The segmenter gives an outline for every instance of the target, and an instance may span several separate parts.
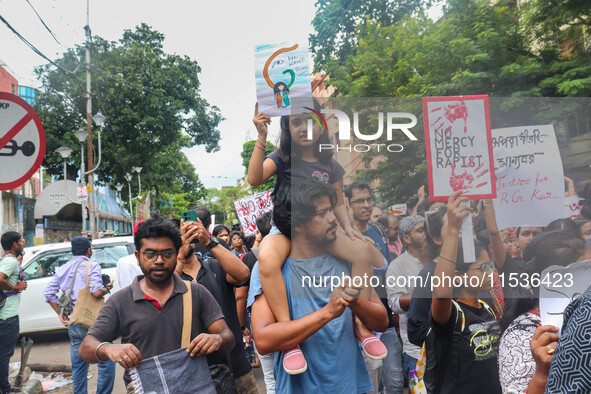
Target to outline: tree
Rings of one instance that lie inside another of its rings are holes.
[[[562,24],[569,20],[579,24],[587,23],[585,17],[578,19],[575,15],[582,7],[587,11],[579,15],[589,15],[591,5],[569,0],[549,2],[561,5],[556,9],[549,9],[543,0],[529,2],[520,8],[509,2],[492,2],[481,0],[446,0],[443,17],[436,21],[431,20],[421,13],[406,15],[388,26],[378,21],[357,19],[353,35],[356,47],[344,57],[336,57],[330,40],[326,50],[333,55],[319,66],[329,71],[331,85],[335,86],[339,95],[355,97],[393,97],[406,98],[406,105],[417,110],[404,111],[418,114],[422,112],[416,102],[409,99],[431,96],[486,94],[492,97],[512,97],[515,102],[505,101],[502,111],[507,115],[493,121],[493,127],[506,127],[525,97],[566,96],[591,96],[591,71],[590,46],[584,35],[572,38],[579,26],[574,26],[575,30],[565,31]],[[357,176],[366,181],[380,180],[379,193],[389,203],[403,201],[427,181],[423,125],[423,120],[419,118],[414,133],[419,138],[418,142],[403,142],[404,152],[392,160],[380,161],[376,167],[364,170]],[[374,151],[364,154],[364,160],[368,163],[380,155]],[[546,30],[540,34],[541,17]],[[317,16],[323,15],[323,10],[319,9]],[[541,14],[535,7],[544,10]],[[323,24],[319,20],[315,26]]]
[[[193,167],[180,149],[203,144],[208,152],[218,151],[220,135],[217,126],[223,119],[217,107],[209,105],[199,92],[199,64],[185,56],[166,54],[163,50],[164,35],[143,24],[132,30],[126,30],[119,42],[109,42],[97,36],[93,37],[91,70],[93,83],[92,107],[103,111],[107,118],[102,135],[102,162],[97,171],[99,183],[123,183],[125,174],[134,166],[142,166],[142,188],[156,190],[157,196],[160,192],[175,193],[188,193],[196,199],[202,186]],[[71,133],[86,124],[85,84],[84,47],[78,46],[69,50],[56,62],[65,69],[74,71],[68,75],[50,65],[39,67],[37,73],[44,86],[37,98],[36,109],[44,125],[47,137],[47,151],[51,152],[62,144],[77,148],[79,144]],[[61,160],[57,155],[48,154],[43,163],[50,174],[60,174]],[[76,153],[70,159],[70,163],[80,163],[79,149],[73,149]],[[70,164],[76,168],[79,164]]]
[[[249,141],[243,144],[243,151],[241,152],[241,156],[243,160],[242,164],[245,168],[245,175],[247,172],[251,156],[255,148],[256,141],[252,140],[254,141]],[[274,189],[275,177],[273,174],[267,181],[260,185],[256,186],[250,186],[251,190],[256,193],[257,193],[272,189]],[[270,141],[267,141],[265,149],[265,157],[277,149]]]

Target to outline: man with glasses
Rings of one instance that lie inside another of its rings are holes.
[[[88,289],[95,298],[103,298],[113,286],[112,280],[105,288],[102,281],[101,266],[96,262],[89,259],[92,255],[91,241],[86,237],[79,236],[72,239],[71,244],[72,258],[65,264],[57,269],[44,291],[45,299],[55,311],[63,325],[67,327],[70,340],[70,352],[72,367],[73,388],[75,393],[87,393],[87,376],[89,364],[80,358],[78,354],[79,347],[87,333],[88,329],[79,324],[69,324],[70,315],[64,316],[58,305],[58,292],[64,293],[71,288],[72,309],[74,308],[78,297],[79,291],[87,286],[86,277],[88,273]],[[97,394],[112,393],[115,375],[115,364],[107,360],[98,366]]]
[[[161,217],[155,217],[140,224],[134,237],[136,249],[135,254],[144,275],[136,277],[131,285],[115,293],[107,300],[94,324],[90,329],[80,348],[80,357],[90,363],[102,362],[109,360],[119,363],[126,371],[123,377],[127,386],[131,383],[129,369],[139,366],[141,360],[182,348],[181,339],[183,323],[183,294],[188,291],[187,286],[174,272],[177,262],[177,253],[182,244],[180,230],[170,221]],[[200,284],[192,281],[191,286],[192,313],[191,334],[192,340],[186,351],[193,357],[209,354],[218,351],[226,354],[234,346],[234,337],[224,320],[220,307],[210,293]],[[121,344],[111,343],[121,336]]]
[[[387,245],[390,252],[393,258],[397,257],[401,254],[402,250],[402,243],[399,237],[399,219],[394,215],[390,213],[385,213],[378,219],[378,223],[384,228],[387,240],[388,240]]]
[[[370,222],[371,216],[375,201],[371,188],[367,183],[357,181],[346,187],[344,192],[349,202],[352,225],[364,235],[372,239],[384,257],[384,266],[381,270],[374,268],[374,273],[380,280],[380,285],[375,289],[387,311],[389,322],[387,330],[382,333],[380,339],[386,347],[387,351],[386,357],[380,361],[371,360],[364,354],[367,367],[371,376],[380,376],[386,392],[401,393],[403,388],[404,380],[400,356],[401,352],[399,340],[392,311],[388,305],[385,287],[385,275],[388,264],[392,259],[387,243],[386,233],[379,224]]]

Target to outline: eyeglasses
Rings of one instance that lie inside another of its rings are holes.
[[[492,271],[494,268],[494,262],[491,261],[487,263],[483,263],[475,267],[470,267],[469,270],[473,270],[478,269],[483,271],[486,272]]]
[[[164,262],[172,262],[176,258],[177,252],[171,249],[168,249],[161,252],[157,252],[153,250],[142,251],[144,258],[147,263],[152,263],[156,261],[160,255]]]
[[[393,231],[398,231],[399,229],[399,227],[393,227],[386,225],[384,226],[382,226],[389,229]]]
[[[350,201],[351,204],[357,205],[361,206],[362,205],[366,202],[370,205],[374,204],[375,200],[373,197],[368,197],[370,198],[363,199],[359,199],[354,201]]]

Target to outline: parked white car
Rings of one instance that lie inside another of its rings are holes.
[[[34,248],[37,250],[25,250],[23,265],[24,279],[28,285],[27,289],[21,293],[19,317],[21,334],[26,333],[64,329],[56,313],[45,300],[44,290],[57,268],[70,260],[72,256],[70,242],[42,245]],[[91,260],[98,262],[102,268],[102,273],[108,275],[114,282],[114,288],[110,291],[113,293],[119,289],[118,282],[116,278],[116,265],[119,258],[132,254],[135,250],[132,237],[119,237],[93,240],[92,245],[93,253]]]

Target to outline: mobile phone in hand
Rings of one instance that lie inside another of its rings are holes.
[[[196,212],[197,211],[191,210],[187,211],[183,211],[181,214],[181,217],[185,222],[190,221],[192,221],[197,222],[198,220]]]

